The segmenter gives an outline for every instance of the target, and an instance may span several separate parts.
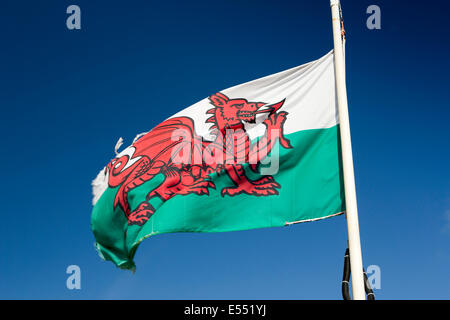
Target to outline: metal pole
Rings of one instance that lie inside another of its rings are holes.
[[[340,129],[342,158],[344,178],[346,205],[346,214],[350,255],[350,260],[353,300],[365,300],[363,269],[360,239],[358,217],[353,162],[347,100],[345,77],[345,65],[341,33],[340,12],[340,0],[330,0],[332,19],[334,46],[334,55],[336,84]]]

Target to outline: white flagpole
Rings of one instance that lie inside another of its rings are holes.
[[[341,145],[346,204],[346,216],[348,232],[348,239],[350,255],[350,261],[352,285],[353,300],[365,300],[365,296],[362,259],[359,229],[357,206],[351,142],[346,88],[345,77],[345,65],[341,32],[340,5],[340,0],[330,0],[334,43],[334,55],[337,97],[340,127]]]

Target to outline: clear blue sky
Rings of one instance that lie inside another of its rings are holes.
[[[170,115],[218,90],[317,59],[333,47],[329,1],[112,1],[62,0],[26,2],[18,0],[0,4],[0,57],[1,153],[0,298],[77,299],[133,298],[168,299],[340,299],[340,283],[347,236],[344,216],[290,227],[215,234],[166,234],[147,239],[136,254],[137,272],[133,275],[99,259],[93,245],[94,238],[90,230],[91,200],[90,182],[113,155],[114,144],[121,135],[128,144],[136,134],[150,129]],[[378,299],[450,299],[450,212],[449,53],[448,5],[446,1],[342,1],[347,34],[347,78],[364,266],[377,265],[381,268],[381,289],[375,292]],[[66,27],[66,7],[78,3],[82,12],[81,31],[69,31]],[[381,30],[367,30],[365,9],[371,4],[379,4],[382,13]],[[66,267],[72,264],[80,265],[82,290],[66,289]]]

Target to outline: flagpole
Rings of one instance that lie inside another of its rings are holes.
[[[352,286],[353,300],[365,300],[363,269],[360,239],[358,217],[352,152],[347,98],[345,79],[345,64],[341,31],[340,4],[340,0],[330,0],[332,16],[332,21],[334,45],[334,51],[336,86],[340,128],[342,159],[344,177],[344,181],[346,205],[346,216],[348,232],[348,240],[350,255],[350,261]]]

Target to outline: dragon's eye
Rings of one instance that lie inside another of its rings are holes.
[[[232,106],[235,107],[239,109],[241,109],[243,106],[243,104],[236,104]]]

